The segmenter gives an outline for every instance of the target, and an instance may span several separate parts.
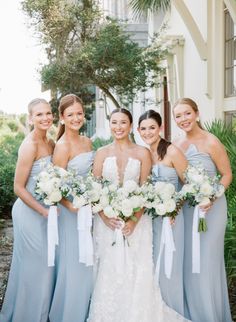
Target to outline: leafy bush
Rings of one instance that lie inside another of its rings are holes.
[[[228,153],[230,160],[233,176],[233,180],[226,192],[227,203],[228,207],[228,221],[225,238],[225,260],[229,286],[236,280],[236,133],[231,127],[227,126],[224,122],[219,120],[216,120],[211,123],[207,123],[206,126],[207,130],[217,136],[224,145]]]
[[[93,146],[93,150],[95,151],[99,148],[103,146],[111,143],[112,142],[112,138],[106,139],[100,138],[98,137],[94,139],[92,144]]]
[[[15,200],[15,197],[13,189],[14,178],[15,166],[17,159],[17,152],[20,144],[24,138],[24,134],[16,134],[14,135],[6,135],[1,138],[0,143],[0,179],[1,177],[0,186],[0,214],[5,216],[10,214],[11,208]]]

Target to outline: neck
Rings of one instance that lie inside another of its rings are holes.
[[[132,143],[128,137],[120,140],[115,139],[113,143],[114,146],[120,149],[126,148],[126,147],[131,145]]]
[[[33,137],[38,139],[43,140],[47,139],[47,131],[45,130],[41,130],[36,128],[34,129],[33,129],[32,133]]]
[[[198,125],[196,126],[190,131],[186,133],[187,140],[188,138],[189,140],[199,138],[197,137],[201,136],[202,132],[202,130]]]
[[[67,139],[74,140],[76,139],[77,141],[80,137],[80,135],[78,131],[77,130],[65,129],[65,136]]]
[[[150,145],[150,149],[152,153],[152,154],[157,152],[157,149],[159,144],[161,140],[161,138],[159,135],[157,141]]]

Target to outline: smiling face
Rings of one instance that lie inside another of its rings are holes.
[[[66,108],[60,118],[60,119],[64,121],[65,127],[65,128],[78,131],[83,125],[84,123],[84,117],[85,117],[82,105],[80,103],[76,102]]]
[[[50,105],[45,103],[40,102],[40,103],[37,104],[33,106],[30,112],[29,119],[30,123],[33,124],[34,128],[37,129],[35,128],[42,130],[48,130],[51,126],[53,122],[53,117]]]
[[[132,125],[127,115],[121,112],[117,112],[117,113],[112,114],[110,120],[110,127],[111,133],[114,138],[118,140],[124,139],[128,137],[131,130]]]
[[[178,127],[186,132],[190,132],[191,131],[197,126],[198,126],[197,121],[199,115],[198,110],[196,113],[194,110],[190,105],[186,104],[180,104],[182,103],[178,104],[174,107],[173,112],[176,123]]]
[[[161,129],[157,122],[153,119],[151,118],[147,118],[149,119],[144,119],[140,124],[138,130],[140,135],[144,142],[150,146],[156,143],[160,138],[160,131]]]

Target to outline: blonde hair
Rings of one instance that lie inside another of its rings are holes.
[[[28,105],[28,113],[31,114],[32,114],[33,107],[41,103],[44,104],[46,104],[50,106],[50,105],[45,99],[41,98],[36,98],[32,100],[31,100]]]
[[[172,110],[173,114],[174,112],[175,107],[179,104],[184,104],[188,105],[192,108],[195,113],[199,113],[199,109],[197,103],[193,100],[191,98],[183,97],[185,98],[181,98],[177,100],[173,106]],[[199,119],[197,122],[197,123],[200,128],[203,129],[203,127]]]

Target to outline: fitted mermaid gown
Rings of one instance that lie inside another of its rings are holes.
[[[54,267],[48,267],[47,262],[47,219],[26,205],[19,197],[14,204],[12,211],[13,224],[14,230],[14,242],[12,262],[4,302],[0,316],[0,322],[48,322],[48,315],[53,294],[55,277],[55,272]],[[51,156],[40,159],[34,162],[29,177],[26,188],[34,196],[35,181],[34,178],[41,170],[41,161],[50,162]]]
[[[49,317],[50,317],[50,322],[83,322],[87,320],[88,311],[92,289],[92,284],[93,278],[92,271],[92,267],[79,262],[79,249],[77,223],[77,214],[69,211],[69,210],[61,205],[60,206],[58,221],[59,231],[59,245],[56,257],[56,267],[57,271],[55,291]],[[93,160],[93,152],[81,153],[69,161],[67,168],[70,168],[76,171],[79,176],[86,176],[91,168]]]
[[[92,298],[91,307],[88,322],[166,322],[187,321],[176,312],[165,305],[161,298],[160,291],[155,285],[153,275],[152,246],[152,219],[148,216],[144,214],[140,219],[132,235],[128,237],[129,246],[126,247],[126,252],[124,255],[124,266],[118,253],[118,249],[116,245],[112,246],[114,236],[114,232],[106,226],[97,214],[94,225],[94,231],[96,262],[96,274],[95,287]],[[103,178],[116,183],[120,182],[117,164],[116,157],[107,157],[104,162],[102,174]],[[129,158],[124,174],[123,182],[130,179],[135,180],[138,184],[140,177],[140,160]]]
[[[184,288],[186,305],[185,310],[185,315],[195,322],[232,322],[229,304],[225,269],[224,258],[224,238],[227,219],[227,205],[225,195],[214,201],[213,205],[207,213],[206,218],[208,228],[207,232],[201,233],[200,240],[200,273],[192,273],[192,234],[193,208],[185,204],[184,209],[185,243],[184,258]],[[191,144],[186,152],[186,156],[190,164],[196,166],[200,161],[210,176],[216,175],[216,167],[210,156],[206,153],[200,152],[194,144]]]
[[[175,246],[176,249],[173,256],[172,270],[170,279],[167,278],[165,273],[164,266],[164,262],[165,256],[164,249],[161,256],[160,267],[160,271],[159,278],[160,288],[163,299],[167,304],[170,307],[182,315],[184,315],[184,306],[183,283],[183,266],[184,244],[184,224],[183,213],[181,209],[178,215],[175,220],[175,223],[172,227],[173,234]],[[162,181],[172,183],[178,192],[179,179],[175,169],[171,167],[166,166],[160,163],[154,165],[152,169],[152,180],[154,183],[158,181]],[[163,219],[159,216],[153,220],[153,253],[154,265],[156,266],[157,259],[160,251],[161,236]]]

